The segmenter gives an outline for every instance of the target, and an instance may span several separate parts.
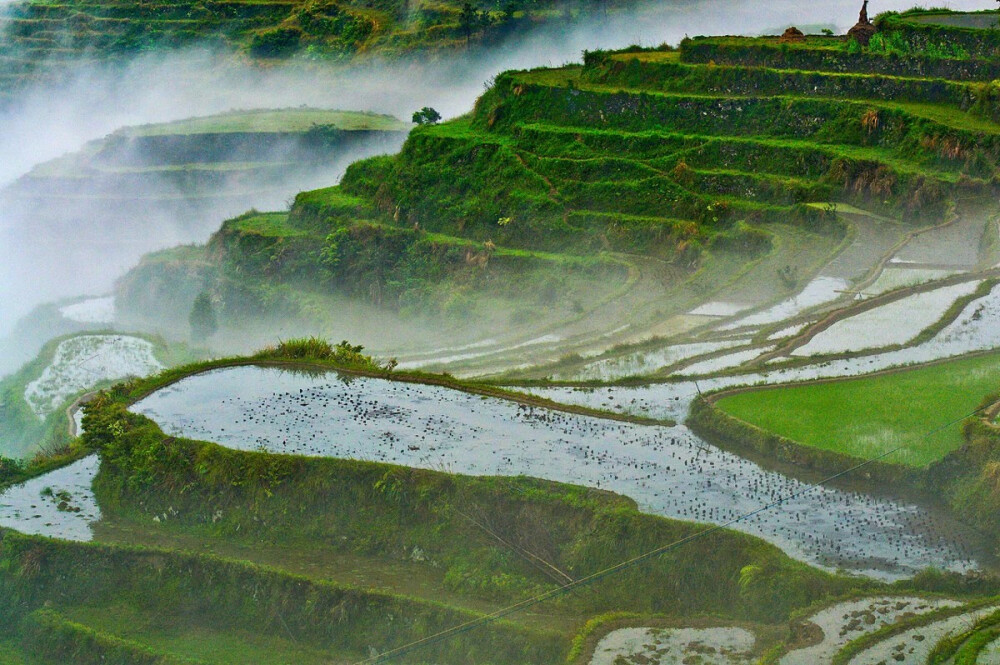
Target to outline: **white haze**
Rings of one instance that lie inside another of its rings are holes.
[[[506,43],[486,52],[444,54],[405,64],[372,64],[335,74],[312,65],[257,68],[197,50],[143,57],[126,66],[87,67],[68,84],[37,88],[22,95],[17,104],[0,113],[0,187],[42,162],[79,149],[83,144],[123,126],[166,121],[242,108],[311,106],[384,112],[406,119],[416,109],[429,104],[448,117],[468,112],[487,80],[503,70],[557,65],[580,59],[581,50],[679,42],[685,35],[716,34],[755,34],[781,26],[832,24],[845,31],[856,19],[861,0],[840,0],[825,3],[721,1],[658,4],[650,11],[566,24],[563,30],[538,32],[514,44]],[[0,210],[0,336],[10,331],[16,320],[38,304],[58,298],[109,291],[115,279],[144,252],[181,243],[204,241],[222,219],[200,224],[150,211],[148,219],[135,219],[132,228],[101,228],[100,210],[84,211],[94,217],[94,225],[74,223],[72,228],[43,231],[39,239],[13,229],[10,211]],[[913,1],[873,2],[872,12],[907,9]],[[956,9],[984,9],[994,2],[957,0],[946,4]],[[255,207],[273,206],[275,201],[264,199]],[[32,220],[16,220],[18,226]]]

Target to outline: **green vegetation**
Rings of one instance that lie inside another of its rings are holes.
[[[77,390],[66,395],[56,407],[40,416],[33,410],[26,396],[28,386],[43,375],[44,371],[54,362],[59,345],[71,339],[102,333],[90,333],[59,336],[46,343],[36,358],[11,375],[0,381],[0,485],[18,481],[40,470],[52,468],[50,456],[73,458],[80,451],[73,447],[74,442],[68,430],[66,410],[85,390]],[[167,366],[190,362],[198,355],[183,344],[169,344],[159,337],[136,335],[152,343],[154,352],[159,361]],[[40,456],[27,466],[19,462],[8,462],[4,457],[30,460],[36,455]],[[107,387],[112,381],[95,378],[93,388]]]
[[[500,3],[456,0],[423,0],[419,2],[336,0],[229,0],[222,2],[183,0],[169,4],[132,3],[118,0],[78,3],[52,2],[48,0],[17,0],[0,8],[0,103],[40,80],[60,80],[82,63],[123,61],[147,53],[177,52],[186,47],[207,48],[236,59],[251,58],[268,65],[290,61],[308,71],[355,61],[405,57],[427,52],[459,53],[466,50],[495,48],[543,29],[559,30],[597,12],[635,11],[638,4],[628,0],[601,3],[506,0]]]
[[[982,650],[988,645],[1000,637],[1000,613],[993,613],[977,621],[973,627],[967,631],[949,637],[941,641],[935,648],[928,660],[929,665],[940,665],[944,663],[951,662],[957,665],[975,665]]]
[[[501,74],[468,116],[439,124],[427,108],[400,153],[352,164],[340,186],[299,194],[288,213],[249,213],[226,222],[207,244],[154,254],[120,283],[118,305],[125,316],[174,318],[208,332],[216,316],[221,335],[267,318],[314,329],[346,314],[343,302],[394,315],[398,329],[423,317],[453,346],[460,330],[546,330],[596,320],[657,325],[713,297],[745,301],[734,280],[767,276],[755,303],[792,290],[841,247],[855,225],[886,220],[915,229],[938,223],[965,200],[990,201],[1000,182],[995,56],[959,41],[947,51],[931,38],[916,46],[906,35],[924,33],[914,15],[883,17],[879,40],[869,49],[828,37],[786,45],[770,39],[698,38],[673,49],[586,53],[584,65]],[[704,530],[700,525],[644,515],[632,500],[596,490],[525,478],[477,478],[366,462],[273,455],[173,437],[126,407],[149,392],[206,369],[253,363],[428,383],[581,413],[590,412],[444,376],[396,372],[394,361],[378,362],[353,345],[306,337],[284,341],[254,356],[206,362],[106,389],[87,408],[81,450],[97,450],[103,462],[95,487],[105,519],[96,545],[68,545],[6,533],[0,555],[0,640],[42,640],[54,659],[84,653],[99,657],[238,662],[251,650],[277,663],[354,659],[474,617]],[[713,416],[725,432],[756,436],[748,445],[785,461],[809,460],[819,467],[907,447],[884,465],[939,492],[960,515],[999,530],[1000,435],[983,421],[920,438],[944,420],[964,415],[996,389],[996,354],[863,379],[744,393],[696,403],[692,427]],[[818,572],[751,536],[721,530],[579,593],[560,595],[524,616],[436,646],[425,656],[439,662],[558,662],[577,656],[601,627],[626,616],[711,617],[776,625],[812,604],[882,584]],[[251,53],[269,59],[316,46],[309,15],[261,24],[240,43]],[[456,42],[470,41],[499,22],[472,4],[444,8]],[[954,590],[966,582],[944,574],[917,583]],[[351,23],[330,6],[327,18],[347,35]],[[26,470],[7,464],[5,476],[17,480]],[[160,139],[149,132],[122,140]]]
[[[962,430],[957,423],[927,436],[932,431],[975,410],[985,394],[995,392],[1000,384],[1000,355],[990,354],[925,367],[847,380],[823,382],[765,390],[749,391],[723,397],[714,403],[717,408],[748,423],[804,445],[863,459],[875,457],[897,448],[903,448],[885,459],[885,463],[924,467],[940,460],[963,444]]]
[[[474,478],[374,463],[236,451],[210,443],[167,437],[153,421],[127,411],[125,406],[156,388],[206,368],[237,362],[299,362],[302,369],[340,367],[342,372],[387,372],[354,345],[292,339],[253,358],[199,364],[115,386],[87,405],[82,448],[101,452],[102,467],[95,485],[103,515],[98,545],[72,544],[0,532],[0,636],[15,651],[22,642],[49,659],[72,658],[74,662],[236,663],[266,655],[270,662],[324,662],[365,657],[370,646],[382,650],[478,616],[508,603],[555,587],[662,544],[699,532],[703,526],[641,514],[632,500],[602,491],[527,478]],[[702,614],[738,621],[781,622],[795,609],[879,584],[823,573],[789,559],[773,546],[745,534],[719,530],[705,537],[704,547],[679,549],[580,593],[561,595],[525,613],[404,657],[403,662],[562,662],[572,647],[574,655],[598,625],[591,617],[621,618],[625,612],[685,617]],[[349,586],[359,580],[341,563],[353,557],[365,561],[365,580],[406,578],[379,592]],[[397,379],[453,381],[444,377],[398,374]],[[396,584],[415,595],[406,598],[391,591]],[[147,549],[124,546],[119,542],[144,543]]]
[[[202,293],[195,298],[189,318],[192,339],[201,341],[206,339],[213,335],[217,330],[218,326],[213,304],[210,297],[207,293]]]
[[[372,158],[351,165],[339,187],[300,194],[286,217],[246,217],[226,223],[206,247],[216,265],[181,277],[207,286],[219,308],[222,328],[264,315],[327,326],[322,313],[340,296],[400,315],[404,321],[430,320],[455,340],[500,329],[548,331],[584,320],[622,320],[650,328],[711,298],[761,304],[810,277],[850,233],[849,226],[887,218],[916,228],[941,222],[960,201],[989,201],[1000,179],[1000,125],[996,124],[1000,59],[942,57],[914,46],[906,56],[869,49],[855,52],[842,39],[813,36],[801,43],[730,37],[687,39],[678,48],[586,52],[583,65],[499,75],[468,116],[442,123],[424,122],[411,133],[399,155]],[[195,290],[172,275],[149,274],[123,282],[130,291],[150,285],[188,294]],[[755,292],[740,292],[732,266],[770,274]],[[910,21],[885,17],[884,39],[901,40]],[[983,76],[969,76],[973,64]]]
[[[374,592],[368,592],[211,557],[132,548],[63,543],[4,532],[0,557],[0,597],[4,598],[2,634],[22,641],[49,661],[69,657],[74,662],[183,662],[232,663],[252,652],[268,654],[279,663],[310,662],[365,659],[370,646],[381,649],[476,617],[469,613],[435,604]],[[557,634],[496,623],[470,637],[440,643],[425,650],[422,656],[446,663],[468,662],[464,657],[484,662],[556,662],[563,647]]]
[[[273,347],[266,348],[255,355],[256,360],[306,360],[332,364],[338,367],[373,373],[391,373],[397,363],[393,360],[380,362],[369,356],[362,353],[364,346],[354,345],[345,340],[335,345],[315,337],[283,341]]]

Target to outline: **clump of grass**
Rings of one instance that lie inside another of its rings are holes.
[[[266,360],[306,360],[321,361],[351,368],[369,371],[385,372],[392,371],[396,366],[396,359],[391,359],[383,363],[370,356],[363,353],[364,347],[360,345],[353,345],[344,340],[335,345],[322,338],[313,336],[306,338],[298,338],[282,341],[275,346],[267,347],[256,354],[254,358]]]

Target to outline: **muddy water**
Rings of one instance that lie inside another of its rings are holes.
[[[720,524],[804,488],[799,481],[765,470],[754,463],[704,444],[684,427],[652,427],[547,411],[441,388],[365,378],[339,379],[336,374],[312,376],[247,366],[190,377],[139,402],[133,409],[154,419],[170,434],[216,441],[232,448],[380,461],[466,474],[527,475],[612,490],[633,497],[645,512]],[[919,507],[823,488],[788,501],[781,507],[734,526],[773,542],[794,557],[828,568],[840,568],[885,579],[902,577],[931,565],[962,571],[975,566],[965,536]]]

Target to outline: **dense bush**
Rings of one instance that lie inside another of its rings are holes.
[[[249,44],[250,55],[261,58],[277,58],[286,57],[298,50],[301,42],[302,34],[300,30],[292,28],[277,28],[259,33],[252,38]]]
[[[330,362],[342,367],[375,372],[391,371],[395,365],[394,360],[382,364],[371,356],[363,354],[364,346],[354,345],[345,340],[333,346],[329,341],[315,337],[310,337],[283,341],[275,346],[266,348],[256,354],[255,358],[265,360],[314,360]]]

